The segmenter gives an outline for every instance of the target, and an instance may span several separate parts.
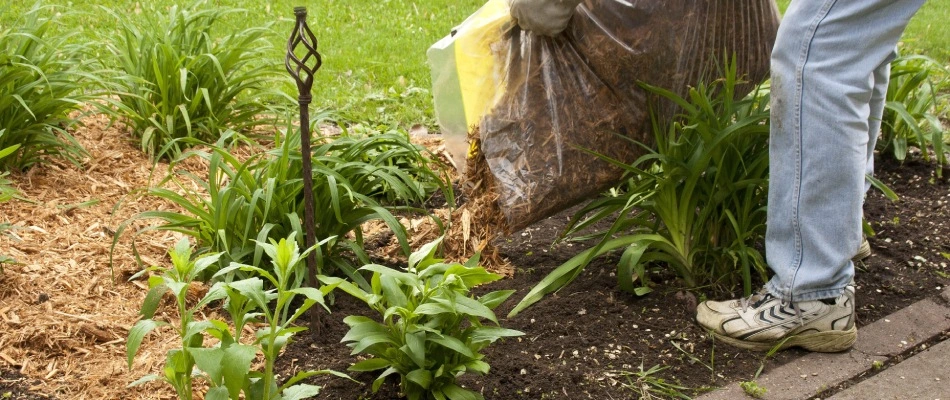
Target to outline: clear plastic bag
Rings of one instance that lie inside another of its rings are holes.
[[[566,31],[556,37],[547,37],[520,30],[509,18],[506,0],[492,0],[430,51],[437,116],[450,148],[477,128],[481,148],[468,150],[481,152],[494,178],[498,204],[507,222],[506,231],[517,230],[587,199],[619,183],[624,171],[587,152],[600,154],[625,163],[634,162],[645,150],[629,140],[652,144],[648,96],[641,83],[661,87],[683,95],[690,85],[718,76],[725,57],[737,57],[738,74],[749,82],[748,89],[765,79],[769,70],[769,56],[778,26],[778,14],[773,0],[588,0],[578,6]],[[672,118],[672,108],[659,105],[659,118]]]

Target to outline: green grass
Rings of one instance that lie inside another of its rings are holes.
[[[338,110],[347,121],[407,127],[420,122],[432,127],[434,123],[429,72],[424,51],[483,4],[484,0],[431,0],[423,2],[404,0],[324,0],[320,2],[277,0],[273,2],[250,2],[234,0],[218,0],[207,4],[245,8],[248,12],[228,18],[235,28],[242,29],[274,22],[276,32],[273,59],[275,67],[282,68],[285,42],[293,27],[293,6],[306,5],[310,13],[309,22],[319,41],[324,63],[314,87],[314,106]],[[905,46],[946,63],[950,62],[950,25],[943,22],[950,19],[950,1],[929,1],[911,22],[904,40]],[[136,13],[138,0],[49,0],[45,4],[57,6],[58,10],[86,11],[81,15],[71,16],[64,21],[82,33],[76,38],[99,38],[116,28],[97,6],[103,5],[129,13]],[[8,0],[0,10],[0,29],[8,26],[34,4],[33,0]],[[148,2],[156,7],[168,7],[174,4],[191,4],[168,0]],[[296,95],[289,76],[285,90]],[[778,0],[781,9],[785,9],[790,0]]]
[[[950,26],[946,23],[950,18],[950,2],[944,1],[927,1],[911,21],[902,40],[902,48],[907,52],[917,54],[925,54],[944,63],[950,63]],[[780,10],[784,12],[791,0],[777,0]]]
[[[221,29],[244,29],[274,23],[273,49],[267,60],[282,72],[287,39],[293,28],[293,7],[302,5],[308,7],[308,21],[317,38],[324,63],[314,84],[314,102],[312,107],[333,109],[347,121],[407,128],[420,122],[434,128],[434,118],[430,88],[430,77],[425,52],[429,47],[483,4],[483,0],[433,0],[422,2],[403,0],[328,0],[317,2],[279,0],[272,2],[250,2],[234,0],[218,0],[205,5],[242,8],[247,12],[228,16]],[[80,30],[77,40],[96,40],[107,37],[119,27],[97,6],[102,5],[130,15],[144,12],[136,0],[118,0],[107,2],[99,0],[51,0],[44,3],[53,6],[53,12],[69,10],[79,12],[64,19],[65,25],[62,29]],[[8,26],[33,5],[33,0],[12,0],[0,8],[0,28]],[[175,4],[186,6],[192,3],[167,0],[149,2],[150,7],[165,9]],[[287,74],[284,91],[296,98],[296,88]]]

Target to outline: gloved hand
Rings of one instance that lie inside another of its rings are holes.
[[[565,30],[574,10],[582,0],[511,0],[510,11],[512,16],[523,30],[529,31],[548,36],[555,36]]]

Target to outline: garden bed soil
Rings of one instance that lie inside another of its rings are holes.
[[[168,349],[174,347],[176,337],[168,330],[158,330],[145,340],[130,370],[126,364],[125,341],[148,289],[142,280],[127,281],[140,267],[131,248],[132,234],[126,233],[117,242],[115,263],[110,269],[109,258],[112,236],[123,221],[144,210],[176,210],[176,205],[136,195],[164,174],[164,164],[152,173],[151,164],[126,134],[101,116],[88,116],[74,135],[90,153],[82,168],[55,162],[11,177],[23,199],[0,204],[0,219],[14,223],[17,239],[0,235],[0,253],[15,257],[20,264],[5,265],[0,277],[0,399],[175,399],[170,386],[154,383],[130,389],[126,385],[144,375],[158,372]],[[749,379],[761,365],[764,356],[715,345],[692,321],[696,297],[680,288],[674,278],[659,279],[655,292],[641,298],[617,291],[613,273],[616,257],[606,257],[591,264],[575,282],[512,319],[501,319],[502,325],[525,332],[524,337],[502,341],[486,350],[492,372],[484,377],[466,375],[461,382],[493,399],[580,398],[635,398],[640,384],[628,374],[655,366],[668,367],[654,375],[691,388],[715,386],[737,379]],[[901,166],[883,161],[878,175],[903,198],[894,204],[872,191],[865,210],[878,235],[870,239],[875,254],[857,269],[859,325],[864,325],[919,299],[933,295],[947,285],[948,261],[940,253],[950,253],[950,187],[945,181],[931,182],[931,167],[914,161]],[[513,276],[479,290],[514,289],[518,292],[497,311],[501,317],[543,276],[579,251],[583,244],[552,244],[569,217],[563,212],[496,243],[515,269]],[[343,316],[367,312],[365,307],[340,294],[320,338],[303,332],[280,359],[284,377],[294,370],[328,368],[343,371],[356,360],[339,341],[344,333]],[[336,378],[321,378],[324,399],[398,399],[396,380],[391,378],[377,395],[369,390],[373,374],[353,374],[361,384]],[[166,253],[181,235],[152,231],[136,238],[138,256],[149,265],[169,265]],[[777,355],[766,363],[767,369],[802,354],[795,349]],[[732,294],[708,292],[710,298],[725,298]],[[152,222],[139,221],[127,233]],[[202,165],[188,167],[201,174]]]
[[[687,291],[674,278],[661,279],[654,292],[640,298],[617,290],[614,271],[618,256],[598,258],[573,283],[509,320],[503,317],[542,277],[584,248],[581,243],[552,244],[571,215],[566,211],[498,242],[500,252],[515,268],[514,276],[479,290],[515,289],[517,293],[497,310],[502,326],[526,332],[522,338],[504,340],[485,350],[491,369],[489,376],[465,375],[461,380],[467,388],[483,393],[487,399],[606,399],[641,398],[641,390],[650,378],[638,379],[637,372],[657,366],[664,369],[650,376],[685,387],[679,392],[691,395],[738,380],[750,380],[764,363],[766,371],[805,353],[796,349],[782,352],[766,360],[765,355],[718,345],[693,321],[698,295],[718,299],[733,297],[731,293]],[[894,203],[873,189],[866,202],[865,213],[877,235],[870,239],[874,255],[857,265],[856,279],[859,328],[921,299],[939,294],[948,285],[950,242],[950,184],[932,178],[933,166],[916,161],[900,164],[883,160],[878,167],[878,176],[902,198]],[[339,340],[347,332],[341,318],[353,314],[371,315],[366,307],[341,294],[320,336],[303,335],[288,348],[282,359],[284,375],[307,369],[332,369],[343,371],[358,359]],[[376,395],[370,389],[376,373],[354,373],[359,383],[333,378],[320,378],[313,381],[325,386],[321,399],[399,399],[398,378],[390,377]]]

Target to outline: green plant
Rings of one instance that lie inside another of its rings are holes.
[[[351,328],[342,340],[353,348],[353,354],[366,354],[372,357],[352,365],[351,371],[383,371],[372,385],[375,393],[388,375],[399,374],[402,392],[411,400],[427,399],[450,400],[483,399],[480,394],[463,388],[455,383],[458,377],[468,371],[487,374],[490,368],[480,351],[500,338],[520,336],[521,332],[500,327],[493,310],[511,295],[513,291],[495,291],[474,299],[469,292],[472,287],[500,279],[500,275],[492,274],[477,266],[478,258],[474,257],[465,264],[444,262],[435,255],[442,238],[425,245],[411,255],[405,272],[378,265],[367,265],[360,269],[373,273],[371,291],[365,291],[353,284],[337,278],[322,278],[325,284],[336,286],[365,303],[380,316],[382,322],[363,316],[348,316],[343,320]],[[491,321],[491,325],[482,325],[483,320]]]
[[[691,398],[682,392],[690,389],[679,384],[668,382],[666,379],[655,376],[660,372],[669,368],[656,365],[645,371],[642,361],[637,372],[623,371],[618,372],[619,375],[625,378],[627,382],[620,384],[625,388],[632,390],[637,394],[639,399],[654,399],[658,395],[665,399],[684,399],[688,400]]]
[[[87,48],[82,44],[68,44],[69,35],[54,35],[49,33],[56,23],[56,18],[45,18],[40,15],[45,9],[36,5],[13,24],[17,28],[0,29],[0,148],[5,152],[13,150],[0,160],[0,171],[23,170],[35,164],[44,162],[44,156],[59,157],[79,166],[86,153],[79,143],[68,133],[69,129],[78,123],[78,117],[69,114],[82,108],[84,103],[94,98],[83,91],[97,78],[85,71],[90,63],[82,56]]]
[[[211,386],[204,398],[211,400],[237,399],[243,394],[245,399],[282,400],[301,399],[319,394],[320,387],[297,383],[306,378],[318,374],[345,375],[329,370],[300,372],[279,387],[275,375],[274,364],[282,348],[289,344],[293,335],[307,329],[291,325],[316,303],[324,306],[324,294],[334,288],[330,284],[322,290],[298,287],[306,272],[300,262],[307,252],[301,254],[293,238],[270,243],[258,243],[268,255],[274,268],[268,271],[251,265],[233,264],[227,268],[244,270],[260,275],[239,281],[215,284],[196,304],[189,306],[187,296],[191,284],[204,270],[215,263],[221,253],[205,255],[193,260],[189,241],[183,237],[169,253],[173,264],[172,268],[151,267],[145,271],[162,273],[149,278],[150,289],[142,307],[142,319],[130,330],[127,345],[127,360],[130,368],[145,335],[158,327],[173,326],[180,340],[180,347],[168,352],[162,375],[148,375],[131,384],[136,385],[160,379],[173,386],[180,399],[192,399],[195,376],[200,377]],[[225,307],[235,328],[220,320],[197,320],[198,313],[212,301],[225,300]],[[178,323],[154,319],[162,297],[169,292],[174,299],[179,318]],[[249,323],[261,323],[251,345],[242,343],[242,332]],[[264,371],[251,371],[251,364],[260,352],[265,360]],[[289,307],[297,295],[305,297],[302,303],[295,311]],[[204,346],[205,334],[218,340],[216,345]],[[274,288],[265,290],[262,277]]]
[[[4,202],[13,198],[17,194],[16,190],[12,187],[12,183],[6,179],[8,172],[0,172],[0,202]],[[19,143],[5,148],[0,149],[0,163],[6,157],[17,151],[21,146]],[[4,131],[0,129],[0,135],[1,137]]]
[[[4,202],[13,198],[17,192],[12,186],[10,181],[6,179],[7,173],[5,172],[0,172],[0,202]],[[0,150],[0,160],[16,151],[21,145],[14,145]],[[10,264],[17,262],[9,256],[0,253],[0,273],[3,273],[3,264]],[[11,225],[7,222],[0,222],[0,234],[4,234],[4,232],[10,229]],[[2,135],[2,131],[0,131],[0,135]]]
[[[178,204],[184,211],[150,211],[141,213],[118,228],[113,243],[133,220],[155,218],[165,222],[147,229],[173,230],[194,237],[203,250],[223,253],[219,264],[222,268],[232,262],[259,264],[262,254],[260,248],[249,245],[254,240],[263,242],[296,233],[298,242],[302,245],[303,185],[299,174],[301,169],[299,130],[290,130],[286,137],[275,135],[275,148],[243,160],[234,157],[221,145],[211,146],[208,151],[196,150],[185,152],[170,164],[172,171],[163,183],[172,183],[178,190],[156,187],[148,190],[148,194]],[[421,204],[436,186],[450,190],[435,172],[427,168],[429,162],[419,147],[410,143],[407,136],[397,131],[363,136],[318,137],[313,146],[313,185],[316,237],[323,242],[315,251],[319,274],[333,274],[340,270],[367,289],[369,284],[355,270],[346,254],[350,254],[363,264],[370,263],[363,246],[362,223],[372,220],[382,220],[391,228],[406,254],[410,253],[405,229],[392,214],[391,210],[421,211],[407,203]],[[176,168],[177,163],[192,157],[208,161],[209,171],[207,179]]]
[[[744,381],[740,383],[740,387],[742,388],[745,393],[754,398],[761,398],[767,393],[767,389],[761,386],[755,381]]]
[[[769,97],[767,92],[760,90],[740,100],[734,100],[736,85],[740,84],[733,63],[722,78],[709,85],[701,84],[689,90],[688,100],[661,88],[645,86],[647,90],[679,106],[681,113],[672,123],[666,124],[653,117],[655,148],[630,165],[604,158],[628,171],[631,179],[624,192],[616,196],[609,195],[593,201],[577,212],[567,228],[565,236],[576,235],[604,219],[615,218],[609,230],[581,237],[577,239],[597,239],[597,244],[558,267],[534,287],[508,315],[512,316],[549,294],[570,283],[592,259],[613,250],[625,249],[616,270],[620,289],[639,295],[650,293],[648,267],[654,263],[666,265],[691,287],[715,284],[742,284],[747,293],[751,292],[753,271],[764,276],[766,269],[764,258],[755,246],[764,238],[768,174]]]
[[[114,41],[105,44],[113,59],[102,60],[106,65],[115,63],[117,67],[113,90],[119,95],[115,103],[116,114],[128,122],[143,151],[155,158],[174,157],[193,143],[215,143],[226,129],[246,133],[255,127],[274,123],[276,110],[268,104],[279,98],[290,99],[278,89],[282,69],[273,64],[261,63],[270,50],[270,26],[251,27],[219,37],[216,29],[224,17],[243,10],[221,7],[200,9],[197,4],[190,8],[170,7],[166,13],[153,9],[143,13],[149,18],[134,18],[106,9],[119,23],[120,30]]]
[[[927,161],[931,160],[929,149],[933,150],[937,176],[942,178],[942,166],[947,165],[947,157],[945,153],[946,130],[940,120],[942,99],[949,97],[945,93],[950,87],[949,71],[938,62],[925,56],[916,55],[900,57],[891,64],[890,82],[887,90],[885,108],[882,120],[881,134],[877,147],[883,153],[891,153],[896,160],[903,161],[907,157],[909,145],[920,148],[923,159]],[[948,110],[942,110],[945,116]]]

